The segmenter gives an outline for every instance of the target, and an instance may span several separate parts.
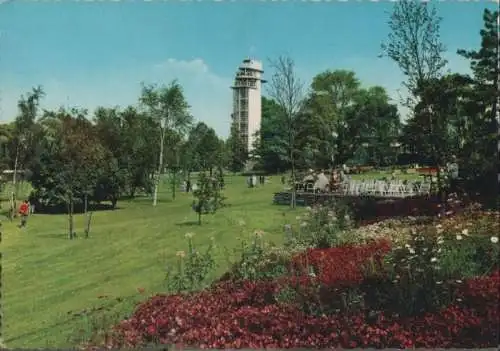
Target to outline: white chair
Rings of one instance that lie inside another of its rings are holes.
[[[428,182],[422,182],[420,186],[418,192],[423,195],[429,195],[430,193],[431,188],[431,184]]]

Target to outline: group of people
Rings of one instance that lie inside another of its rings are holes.
[[[247,183],[249,188],[252,188],[257,186],[257,184],[264,185],[266,181],[266,177],[262,175],[260,175],[257,177],[256,175],[252,175],[247,178]]]
[[[196,182],[192,184],[190,180],[189,179],[185,180],[181,183],[181,191],[184,192],[190,192],[198,190],[198,186]],[[215,188],[217,185],[220,189],[224,189],[225,185],[224,178],[223,176],[218,176],[213,178],[213,183]]]

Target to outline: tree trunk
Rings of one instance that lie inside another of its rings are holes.
[[[91,225],[91,221],[93,212],[89,212],[86,218],[85,236],[85,238],[88,238],[89,236]]]
[[[157,201],[159,186],[162,168],[163,168],[163,162],[164,144],[164,140],[165,132],[163,128],[161,130],[160,147],[159,164],[154,186],[153,201],[153,206],[157,206]]]
[[[85,232],[85,238],[87,238],[89,237],[90,225],[90,221],[91,213],[88,212],[88,196],[86,193],[84,196],[84,212],[86,220],[86,224],[84,232]]]
[[[71,241],[74,237],[74,228],[73,209],[74,211],[73,197],[71,194],[69,200],[67,207],[68,207],[68,212],[69,230],[68,237]]]
[[[294,151],[293,138],[291,134],[292,130],[291,131],[292,126],[290,126],[289,136],[290,150],[291,170],[291,178],[292,188],[291,199],[291,203],[290,205],[292,209],[295,209],[296,205],[296,197],[295,176],[295,168]]]
[[[17,198],[16,194],[17,184],[17,173],[19,154],[19,144],[16,149],[16,154],[15,158],[14,167],[13,179],[12,184],[13,188],[11,192],[11,203],[10,220],[12,221],[16,212],[16,202]]]
[[[172,173],[172,197],[174,201],[176,198],[176,194],[177,176],[177,172],[175,169]]]

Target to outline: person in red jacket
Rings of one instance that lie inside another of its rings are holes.
[[[19,209],[19,213],[21,216],[21,222],[20,227],[24,227],[26,226],[27,218],[29,214],[29,204],[27,200],[24,200]]]

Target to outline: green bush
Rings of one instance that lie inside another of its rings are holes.
[[[299,247],[322,248],[328,248],[337,246],[344,242],[342,234],[352,227],[351,213],[349,207],[339,202],[334,204],[320,205],[313,207],[308,207],[306,213],[301,217],[296,218],[299,222],[297,230],[293,230],[292,226],[286,226],[285,229],[287,236],[287,247]]]

